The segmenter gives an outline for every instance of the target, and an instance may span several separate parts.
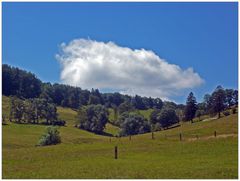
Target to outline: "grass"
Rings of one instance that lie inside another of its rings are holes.
[[[217,179],[224,178],[238,178],[238,139],[236,135],[238,134],[238,115],[236,114],[221,118],[221,119],[203,122],[189,123],[185,123],[180,127],[154,133],[155,139],[151,140],[151,133],[134,136],[132,136],[131,142],[128,137],[120,138],[110,138],[106,136],[98,135],[82,130],[73,127],[76,112],[70,109],[62,108],[58,108],[58,112],[61,118],[67,120],[67,126],[60,128],[60,133],[62,140],[61,144],[52,146],[40,147],[35,146],[46,127],[42,125],[26,125],[10,123],[2,128],[3,139],[2,146],[2,173],[4,179],[17,178],[32,178],[30,179],[39,178],[79,178],[130,178],[154,178],[213,178]],[[110,134],[116,134],[118,129],[110,124],[107,124],[106,129]],[[212,136],[215,129],[218,135],[229,134],[233,134],[236,136],[222,137],[203,139]],[[114,145],[118,145],[119,159],[115,160],[113,157]],[[7,109],[7,98],[3,97],[3,114]],[[199,135],[199,140],[193,141],[189,140],[194,137]],[[180,131],[183,135],[183,141],[179,141],[179,135]]]
[[[114,136],[118,136],[119,132],[120,132],[120,128],[116,126],[115,126],[112,124],[111,123],[107,123],[105,128],[104,132],[111,134]]]

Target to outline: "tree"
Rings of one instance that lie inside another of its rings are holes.
[[[203,114],[203,110],[198,109],[196,112],[196,115],[195,116],[199,118],[199,122],[200,120],[200,119]]]
[[[82,106],[82,107],[78,109],[76,122],[75,123],[75,127],[81,128],[82,127],[90,127],[87,114],[87,110],[86,106]]]
[[[47,124],[53,124],[55,120],[56,122],[57,118],[57,109],[55,105],[53,104],[51,104],[47,103],[47,106],[44,111],[45,111],[45,116],[44,114]]]
[[[179,119],[179,121],[183,121],[184,117],[184,109],[181,109],[179,108],[175,110],[175,112],[177,116]]]
[[[179,122],[179,119],[176,114],[174,110],[172,109],[162,109],[159,115],[159,112],[157,115],[157,122],[160,123],[161,127],[166,128],[166,127],[168,128],[170,126]]]
[[[159,98],[157,98],[153,100],[153,108],[157,109],[161,109],[163,107],[163,103],[161,99]]]
[[[238,90],[234,90],[233,94],[233,98],[234,104],[238,106]]]
[[[151,125],[153,125],[157,123],[158,123],[158,117],[160,114],[161,110],[159,109],[154,109],[154,110],[150,115],[150,121]]]
[[[89,105],[93,104],[98,105],[96,104],[101,104],[101,100],[98,96],[90,95],[89,98],[89,102],[88,103]]]
[[[13,95],[23,98],[31,98],[38,97],[41,91],[41,81],[35,77],[35,75],[29,72],[13,67],[9,66],[10,65],[3,64],[2,67],[2,79],[3,85],[2,83],[3,91],[3,95],[8,95],[6,96]]]
[[[101,134],[103,131],[107,122],[108,122],[108,114],[109,114],[106,108],[103,106],[99,104],[100,105],[90,105],[85,107],[87,108],[80,108],[80,110],[78,112],[78,117],[77,115],[78,120],[76,126],[76,127],[87,130],[92,132],[99,133]]]
[[[128,102],[125,102],[119,105],[118,110],[119,114],[121,114],[125,112],[129,112],[134,110],[134,108],[131,103],[127,101]]]
[[[176,104],[173,102],[168,101],[164,101],[162,108],[167,109],[174,109],[174,110],[178,108],[177,104]],[[181,106],[180,105],[180,107],[181,107]]]
[[[226,89],[225,92],[226,99],[227,105],[229,108],[233,105],[234,105],[234,97],[233,99],[234,94],[234,90],[232,89]]]
[[[120,121],[118,122],[121,122],[120,126],[121,130],[120,135],[124,136],[129,135],[139,134],[147,132],[150,132],[150,126],[145,118],[141,115],[134,113],[124,112],[120,117]]]
[[[33,105],[33,100],[31,99],[24,101],[25,107],[24,113],[24,117],[28,123],[35,123],[36,119],[36,108],[34,103]]]
[[[214,114],[213,108],[211,107],[213,107],[212,104],[212,96],[209,94],[205,94],[203,100],[204,98],[202,105],[203,103],[203,109],[205,114],[210,114],[210,115]]]
[[[218,86],[212,94],[212,109],[214,113],[218,113],[218,118],[220,118],[220,114],[222,110],[223,111],[224,110],[226,105],[225,106],[226,98],[224,89],[220,86]]]
[[[113,93],[112,96],[112,104],[117,105],[115,106],[119,106],[124,100],[122,99],[122,95],[119,93]]]
[[[15,97],[11,97],[11,105],[10,109],[11,119],[14,118],[12,119],[17,120],[18,123],[21,123],[22,122],[25,109],[25,107],[23,101],[14,96]]]
[[[196,99],[191,91],[187,99],[186,104],[184,116],[186,121],[190,121],[191,119],[191,123],[194,122],[192,121],[195,115],[197,108],[197,104]]]
[[[144,108],[145,110],[145,104],[144,106],[143,100],[141,96],[136,95],[134,98],[133,96],[131,102],[133,106],[137,109],[143,110]]]

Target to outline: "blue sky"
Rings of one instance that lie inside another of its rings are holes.
[[[143,48],[152,51],[162,59],[164,59],[170,64],[178,65],[181,69],[185,70],[191,67],[205,82],[199,86],[186,89],[181,94],[168,96],[170,99],[179,102],[185,102],[188,92],[193,91],[196,96],[198,101],[201,101],[204,94],[213,90],[218,85],[228,88],[233,88],[237,89],[238,85],[238,7],[237,3],[3,3],[2,31],[3,39],[3,62],[11,65],[20,67],[35,73],[42,81],[49,82],[61,82],[61,66],[55,57],[61,49],[61,42],[68,44],[72,40],[81,38],[95,40],[99,42],[107,42],[111,41],[122,47],[128,47],[132,49],[139,49]]]

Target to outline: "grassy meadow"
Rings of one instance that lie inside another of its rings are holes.
[[[2,174],[4,179],[19,178],[17,179],[52,178],[78,179],[81,178],[108,178],[115,179],[127,178],[131,179],[152,178],[205,178],[214,179],[226,178],[224,179],[238,178],[238,114],[233,114],[216,120],[202,121],[194,123],[183,123],[179,127],[153,133],[155,139],[151,139],[151,133],[144,134],[131,137],[130,141],[128,136],[120,138],[98,135],[73,127],[77,112],[68,108],[58,107],[58,111],[60,118],[66,120],[67,124],[59,129],[62,141],[59,145],[40,147],[36,147],[39,138],[47,126],[41,125],[18,124],[7,122],[7,125],[2,126]],[[113,135],[117,135],[119,128],[109,123],[105,127],[105,132]],[[2,110],[4,115],[8,115],[9,109],[9,98],[3,96]],[[119,158],[114,160],[114,146],[118,145]],[[147,110],[139,113],[148,118],[152,110]],[[217,137],[212,136],[215,130],[217,133]],[[110,119],[114,118],[110,110]],[[179,138],[180,133],[182,134],[182,142]]]

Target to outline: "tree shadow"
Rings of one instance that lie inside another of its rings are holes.
[[[172,125],[174,126],[164,128],[163,130],[174,129],[172,128],[180,127],[180,124],[176,125]]]
[[[98,133],[98,135],[106,136],[113,137],[113,135],[109,133],[105,132],[101,132],[103,133]],[[96,134],[97,134],[97,133],[96,132]]]

